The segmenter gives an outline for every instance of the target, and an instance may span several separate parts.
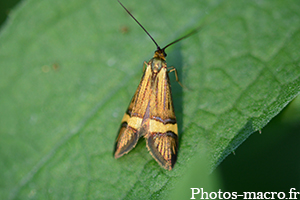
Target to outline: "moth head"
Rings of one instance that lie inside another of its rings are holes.
[[[159,48],[155,51],[154,58],[162,59],[161,60],[165,61],[166,59],[167,54],[165,53],[164,49]]]

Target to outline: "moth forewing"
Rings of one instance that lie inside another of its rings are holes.
[[[147,83],[151,77],[151,70],[150,72],[147,67],[143,75],[139,85],[130,103],[128,108],[123,117],[119,131],[119,133],[116,140],[114,156],[116,159],[128,153],[131,149],[135,147],[137,143],[139,138],[142,136],[140,128],[143,120],[143,115],[146,111],[147,106],[147,102],[142,99],[140,94],[142,93],[146,96],[150,91],[150,85],[147,87]]]
[[[150,118],[149,131],[147,136],[146,134],[147,147],[153,157],[160,165],[166,169],[171,170],[173,167],[177,159],[178,143],[178,130],[174,110],[171,91],[166,62],[163,60],[158,60],[158,63],[155,57],[152,61],[157,62],[156,65],[153,65],[153,72],[158,71],[156,77],[153,81],[152,88],[153,92],[151,93],[150,102]]]

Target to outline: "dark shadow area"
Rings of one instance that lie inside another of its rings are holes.
[[[20,0],[3,0],[5,1],[0,1],[0,26],[2,27],[3,24],[7,18],[10,11],[19,1]]]
[[[223,151],[217,164],[217,165],[223,161],[227,156],[234,152],[234,150],[246,140],[255,130],[253,126],[253,124],[252,120],[249,120],[245,125],[231,141],[228,145],[226,149]],[[245,134],[247,133],[248,135],[246,136]]]
[[[295,192],[300,192],[300,170],[299,172],[300,164],[299,154],[300,152],[300,119],[296,122],[289,122],[286,120],[282,120],[284,111],[277,116],[263,129],[261,134],[257,133],[257,132],[252,135],[235,151],[235,155],[231,154],[221,163],[218,169],[221,173],[223,184],[223,188],[222,190],[230,192],[238,192],[239,194],[243,194],[243,192],[284,192],[288,199],[290,188],[296,188]],[[300,194],[296,197],[299,198]]]
[[[180,85],[176,80],[175,76],[175,72],[170,72],[169,75],[171,86],[173,103],[177,122],[178,126],[179,142],[179,152],[180,150],[180,146],[182,134],[183,134],[182,130],[183,118],[183,109],[182,105],[183,103],[183,99],[182,95],[183,95],[182,89],[183,89]],[[178,76],[180,82],[182,82],[182,70],[183,64],[181,51],[181,47],[180,43],[176,43],[178,44],[174,44],[171,48],[166,49],[167,57],[166,59],[168,68],[172,66],[176,68]]]

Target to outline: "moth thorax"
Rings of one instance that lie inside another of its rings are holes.
[[[164,60],[157,58],[153,58],[151,63],[151,67],[153,71],[154,72],[156,73],[160,71],[162,67],[166,66],[166,62]]]

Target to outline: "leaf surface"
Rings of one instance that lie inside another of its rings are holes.
[[[127,0],[121,1],[149,32],[162,47],[197,27],[202,27],[198,33],[167,49],[167,65],[177,67],[180,80],[187,89],[181,88],[170,73],[174,104],[179,126],[180,140],[178,160],[173,171],[169,172],[161,168],[152,158],[145,148],[145,143],[142,139],[135,149],[127,155],[117,160],[112,157],[114,142],[120,122],[141,77],[143,61],[151,59],[156,47],[148,37],[128,15],[116,1],[69,1],[45,1],[29,0],[23,2],[12,12],[9,19],[0,31],[0,111],[0,150],[1,161],[0,186],[0,199],[113,199],[152,198],[160,199],[168,197],[174,187],[176,180],[184,174],[190,160],[196,159],[204,153],[208,157],[210,169],[214,168],[252,133],[262,128],[294,98],[299,94],[300,80],[300,31],[300,3],[296,1],[242,1],[238,0],[220,1],[149,1],[138,4]]]

